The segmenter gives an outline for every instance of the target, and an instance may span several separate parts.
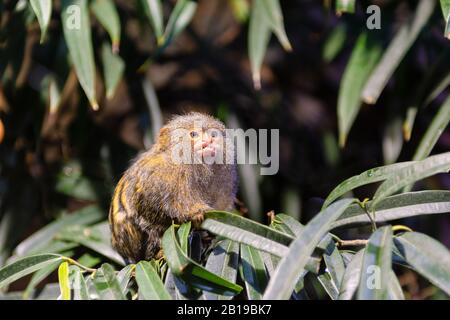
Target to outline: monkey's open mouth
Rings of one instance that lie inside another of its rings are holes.
[[[213,147],[209,145],[198,152],[204,157],[214,157],[216,153],[216,149]]]

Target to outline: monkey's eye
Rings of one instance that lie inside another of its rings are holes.
[[[199,135],[197,131],[191,131],[190,134],[191,137],[194,138],[198,137],[198,135]]]
[[[212,130],[210,133],[210,136],[213,138],[217,137],[219,134],[220,133],[216,130]]]

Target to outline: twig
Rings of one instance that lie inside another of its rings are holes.
[[[340,240],[337,242],[337,246],[343,247],[346,246],[365,246],[368,242],[368,240],[366,239],[357,239],[353,240]]]

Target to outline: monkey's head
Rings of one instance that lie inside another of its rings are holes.
[[[193,164],[226,164],[233,163],[234,159],[234,150],[233,141],[227,138],[225,127],[222,122],[208,115],[194,112],[184,115],[179,115],[172,118],[160,131],[158,142],[161,151],[170,153],[172,160],[181,159],[183,163]]]

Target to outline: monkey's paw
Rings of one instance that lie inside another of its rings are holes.
[[[205,212],[207,211],[203,211],[195,214],[191,219],[192,224],[195,229],[200,229],[200,227],[203,222],[205,218]]]

